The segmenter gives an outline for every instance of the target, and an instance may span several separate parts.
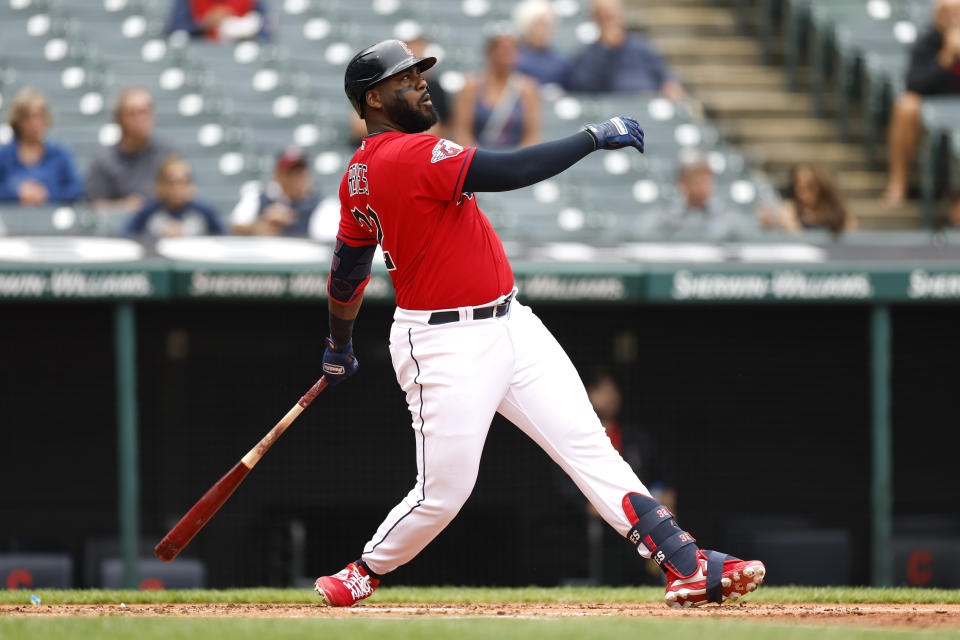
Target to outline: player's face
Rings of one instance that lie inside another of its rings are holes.
[[[427,83],[416,68],[410,68],[391,77],[379,87],[386,114],[395,125],[405,132],[416,133],[426,131],[438,121],[438,114],[431,101]]]

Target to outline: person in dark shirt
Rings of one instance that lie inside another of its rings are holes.
[[[150,201],[130,219],[124,231],[126,235],[152,240],[164,238],[224,234],[224,229],[216,211],[209,206],[194,200],[194,188],[191,167],[183,158],[171,156],[162,162],[156,177],[156,198]]]
[[[120,128],[121,137],[116,145],[100,149],[93,159],[87,174],[87,197],[96,213],[114,212],[129,213],[140,210],[153,192],[156,172],[164,158],[175,153],[173,147],[154,135],[155,117],[152,95],[145,87],[126,87],[118,96],[114,110],[114,119]]]
[[[593,16],[600,33],[597,41],[584,47],[570,62],[563,84],[568,91],[597,92],[624,92],[629,91],[658,93],[671,100],[682,100],[685,96],[685,91],[678,81],[672,76],[664,60],[648,41],[639,34],[626,29],[620,0],[593,0]]]
[[[253,192],[243,197],[231,213],[231,228],[234,233],[244,235],[283,235],[297,237],[308,237],[313,226],[312,218],[318,214],[322,199],[320,194],[313,189],[308,159],[301,148],[291,145],[278,156],[275,166],[274,177],[259,193]]]
[[[827,230],[836,237],[845,232],[854,231],[858,225],[857,218],[849,211],[842,193],[833,178],[833,173],[827,166],[799,164],[790,169],[789,182],[784,190],[784,198],[777,211],[761,216],[765,227],[769,229],[777,229],[793,233],[798,233],[804,230],[817,229]]]
[[[556,18],[551,4],[545,0],[525,0],[516,7],[513,18],[520,35],[516,70],[534,79],[542,85],[560,85],[567,71],[567,60],[552,49],[551,44],[553,38]]]
[[[920,130],[920,120],[923,95],[960,94],[960,0],[935,0],[934,24],[930,30],[917,40],[912,51],[907,77],[907,91],[898,97],[895,103],[888,133],[888,158],[889,176],[884,198],[887,205],[892,207],[900,204],[906,198],[910,166],[915,158]]]
[[[77,171],[72,153],[64,146],[47,140],[46,135],[52,121],[48,102],[45,94],[25,86],[14,95],[7,113],[7,121],[14,134],[14,140],[8,144],[0,146],[0,201],[17,202],[23,206],[32,207],[54,202],[70,202],[80,197],[84,190],[83,182]]]
[[[648,427],[640,424],[624,423],[622,419],[623,393],[612,372],[604,367],[595,367],[585,376],[585,386],[590,402],[614,447],[635,472],[651,479],[648,487],[654,497],[671,511],[676,511],[677,500],[676,483],[664,459],[666,452]],[[565,474],[557,473],[554,478],[564,502],[574,508],[583,508],[586,518],[587,547],[586,552],[588,583],[597,585],[663,584],[660,571],[652,560],[646,560],[641,573],[636,568],[636,550],[622,543],[622,539],[606,526],[597,510],[588,502],[584,502],[583,496]]]

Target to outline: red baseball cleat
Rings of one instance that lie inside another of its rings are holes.
[[[666,604],[672,607],[692,607],[714,602],[719,604],[726,601],[733,601],[754,590],[761,585],[765,576],[765,565],[757,560],[746,561],[714,551],[697,550],[698,569],[688,577],[682,577],[667,569],[667,584],[664,600]]]
[[[370,596],[379,584],[379,580],[369,576],[362,566],[355,562],[351,562],[340,572],[332,576],[326,576],[318,578],[315,583],[314,588],[320,597],[323,604],[327,606],[344,607],[352,606],[361,600]]]

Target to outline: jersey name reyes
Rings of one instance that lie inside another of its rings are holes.
[[[348,187],[350,196],[353,196],[362,194],[369,195],[369,185],[366,177],[367,165],[362,163],[354,163],[349,166],[348,173]]]

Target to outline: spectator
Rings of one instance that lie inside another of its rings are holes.
[[[321,229],[319,223],[324,205],[321,195],[313,189],[307,156],[299,147],[290,146],[277,158],[273,178],[261,192],[253,192],[244,196],[231,212],[231,228],[234,233],[245,235],[258,235],[308,237],[324,239],[330,235],[328,230]],[[335,214],[339,218],[339,205]]]
[[[815,166],[800,164],[791,169],[789,183],[784,193],[785,198],[778,210],[760,214],[763,225],[768,228],[776,228],[795,233],[807,229],[825,229],[836,235],[857,229],[857,222],[854,216],[849,212],[844,199],[827,168],[819,165]]]
[[[909,169],[915,157],[919,135],[922,96],[960,93],[960,0],[934,0],[934,23],[929,31],[917,40],[913,48],[906,82],[907,91],[899,96],[895,102],[888,132],[888,166],[889,174],[884,199],[886,205],[893,207],[899,205],[905,199],[908,187]]]
[[[678,198],[672,208],[654,215],[650,218],[644,231],[661,237],[678,236],[716,241],[731,240],[750,235],[757,228],[754,217],[746,217],[716,201],[716,179],[706,157],[698,156],[688,161],[682,162],[677,174]]]
[[[497,149],[528,146],[538,142],[540,133],[540,99],[535,81],[516,71],[517,46],[516,39],[510,31],[500,26],[486,41],[487,68],[481,73],[469,75],[454,105],[452,128],[452,138],[462,145]]]
[[[129,87],[120,92],[114,107],[114,120],[120,126],[121,136],[119,142],[111,147],[101,149],[93,158],[87,177],[87,196],[95,212],[111,212],[130,213],[140,210],[152,193],[157,170],[165,157],[176,152],[170,145],[154,136],[155,117],[153,107],[153,98],[147,89],[140,87]]]
[[[622,423],[621,419],[623,394],[612,373],[603,367],[597,367],[587,378],[586,388],[589,399],[614,447],[634,470],[649,479],[648,488],[657,500],[672,511],[676,510],[677,494],[672,479],[664,473],[669,466],[664,464],[663,453],[656,446],[647,429],[639,425]],[[643,583],[662,584],[662,574],[652,560],[646,563],[646,576],[638,575],[635,564],[636,550],[623,543],[623,538],[604,524],[600,515],[589,502],[584,503],[582,495],[564,474],[555,474],[561,496],[569,503],[582,504],[586,515],[588,576],[590,584],[621,585]]]
[[[424,133],[441,137],[446,137],[446,129],[449,125],[450,119],[450,111],[449,98],[442,86],[432,78],[432,70],[423,71],[421,75],[428,83],[430,98],[439,116],[438,122]],[[349,127],[352,137],[358,146],[362,138],[367,135],[366,124],[352,109],[349,116]],[[431,43],[424,35],[418,34],[417,36],[406,41],[415,56],[422,57],[433,55],[429,50]]]
[[[155,188],[156,196],[131,218],[125,229],[125,234],[131,236],[140,236],[153,241],[160,238],[223,234],[224,230],[215,211],[210,207],[194,200],[194,187],[189,162],[177,156],[168,156],[161,164],[157,171]]]
[[[542,85],[561,85],[567,70],[567,61],[551,48],[555,25],[555,15],[551,4],[545,0],[525,0],[516,7],[513,17],[521,38],[518,51],[517,71],[534,78]]]
[[[65,146],[46,140],[47,131],[53,121],[46,96],[35,89],[24,87],[14,95],[7,113],[7,122],[13,131],[14,141],[0,147],[0,201],[18,202],[24,206],[37,206],[52,202],[70,202],[80,197],[84,189],[83,182],[77,171],[72,154]]]
[[[167,29],[168,34],[179,31],[185,32],[192,37],[203,38],[214,41],[231,41],[255,38],[268,39],[271,34],[267,12],[264,0],[173,0],[173,6]]]
[[[599,40],[584,47],[570,62],[564,86],[569,91],[602,92],[634,91],[657,92],[669,99],[675,101],[685,98],[685,90],[671,75],[666,63],[647,40],[637,33],[627,31],[623,16],[623,8],[620,0],[593,0],[594,19],[599,29]]]

